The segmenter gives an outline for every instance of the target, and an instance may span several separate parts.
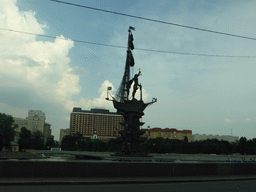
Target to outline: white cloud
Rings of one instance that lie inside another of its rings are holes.
[[[68,105],[71,101],[72,96],[79,93],[81,89],[79,85],[79,76],[74,73],[76,69],[71,68],[69,64],[70,60],[68,56],[67,56],[70,50],[74,45],[73,41],[65,41],[63,36],[57,37],[54,42],[44,41],[37,41],[35,36],[19,33],[1,30],[0,33],[0,64],[0,75],[5,78],[1,78],[1,83],[2,89],[7,88],[17,89],[23,87],[34,91],[38,99],[43,98],[46,100],[59,103],[64,106]],[[4,28],[33,33],[43,34],[46,26],[38,23],[35,12],[30,11],[20,12],[18,8],[15,4],[16,0],[4,0],[0,8],[0,25]],[[10,99],[9,103],[14,103],[18,101],[14,101]],[[28,92],[28,95],[33,94]]]
[[[234,121],[230,119],[225,119],[226,124],[227,123],[230,123]]]
[[[76,67],[72,68],[72,73],[76,75],[83,76],[87,74],[88,73],[85,69],[85,68],[78,66],[74,66]]]
[[[248,117],[249,118],[245,118],[245,121],[249,121],[247,122],[252,121],[252,119]]]
[[[72,111],[73,107],[80,107],[84,109],[88,109],[96,107],[99,107],[104,108],[104,107],[108,108],[112,108],[113,106],[112,102],[106,100],[107,94],[107,87],[112,87],[112,91],[114,91],[115,90],[113,84],[111,83],[107,80],[105,80],[102,84],[98,91],[99,95],[100,94],[98,98],[95,98],[91,100],[86,98],[81,98],[78,102],[76,101],[70,100],[70,99],[66,101],[65,107],[67,111]],[[111,94],[111,91],[110,92]]]
[[[18,30],[23,30],[21,31],[27,30],[27,32],[36,33],[43,33],[43,32],[42,28],[47,26],[38,23],[36,18],[35,17],[35,12],[30,11],[24,12],[19,11],[19,9],[16,5],[17,0],[2,0],[0,9],[1,11],[0,19],[0,23],[4,26],[11,29]],[[23,35],[23,34],[14,33],[11,35],[18,36],[23,36]],[[33,36],[26,35],[26,37],[24,34],[24,37],[31,39],[32,39]]]
[[[58,83],[58,87],[55,92],[56,96],[59,101],[65,101],[66,99],[70,99],[72,95],[78,94],[80,91],[80,87],[78,87],[79,77],[77,75],[71,74],[70,75],[70,70],[66,70],[68,71],[63,72],[61,80]]]
[[[15,117],[25,118],[27,114],[25,112],[24,114],[24,109],[22,108],[17,107],[13,107],[5,103],[0,103],[0,109],[1,109],[0,113],[3,113],[14,116]]]
[[[16,5],[16,0],[2,0],[0,8],[0,24],[2,28],[33,33],[42,34],[44,33],[43,28],[47,27],[46,26],[38,23],[35,17],[35,12],[30,11],[26,12],[20,12],[18,7]],[[18,53],[20,49],[17,49],[17,46],[22,45],[28,42],[29,41],[34,41],[36,37],[32,35],[30,35],[8,31],[1,30],[0,33],[3,38],[1,38],[1,43],[5,43],[5,46],[0,48],[1,52],[9,54],[10,49],[11,50],[13,55]]]

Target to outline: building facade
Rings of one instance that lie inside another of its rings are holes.
[[[167,138],[169,139],[173,139],[184,140],[186,136],[187,138],[189,143],[190,142],[192,141],[192,131],[190,130],[178,130],[173,128],[171,129],[167,128],[163,129],[159,128],[153,128],[149,129],[141,129],[146,132],[143,135],[143,137],[149,138],[147,139],[161,137],[165,139]]]
[[[90,139],[96,138],[103,141],[108,141],[111,139],[117,138],[119,135],[120,137],[119,132],[122,128],[122,127],[119,122],[123,122],[123,116],[119,114],[111,112],[108,111],[110,110],[103,109],[99,109],[83,110],[80,108],[74,107],[72,113],[71,112],[70,123],[70,135],[73,135],[77,133],[77,132],[82,134],[84,138],[85,137],[92,138]]]
[[[22,127],[24,127],[31,131],[31,133],[32,133],[38,130],[39,131],[43,134],[44,143],[48,142],[46,141],[55,137],[51,135],[51,129],[50,127],[51,125],[47,123],[45,123],[46,118],[45,113],[39,110],[29,110],[28,113],[28,117],[26,117],[26,119],[14,117],[14,124],[18,125],[18,127],[16,130],[16,132],[20,132]]]
[[[50,133],[52,133],[51,127],[50,129],[51,125],[49,123],[45,123],[44,126],[43,137],[44,135],[44,144],[49,140],[54,140],[54,136]]]
[[[59,144],[61,144],[62,140],[66,135],[70,135],[70,129],[68,128],[66,129],[60,129],[60,133]]]
[[[198,134],[194,134],[192,138],[193,141],[198,141],[210,139],[216,139],[220,141],[222,140],[225,141],[232,142],[236,142],[240,139],[239,138],[238,136],[222,135],[213,135],[209,134],[211,135],[201,134],[202,135]]]
[[[25,118],[27,119],[19,118],[15,118],[14,116],[14,123],[18,125],[18,127],[16,131],[19,132],[22,127],[25,127],[32,132],[36,132],[34,131],[38,130],[43,133],[44,132],[45,120],[46,119],[45,115],[46,114],[39,110],[29,110],[28,113],[28,117]]]

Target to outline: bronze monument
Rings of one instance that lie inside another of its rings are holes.
[[[144,115],[144,111],[147,106],[156,102],[158,100],[154,98],[148,103],[144,103],[142,99],[142,86],[139,82],[138,79],[141,74],[140,69],[137,75],[136,73],[132,79],[130,79],[130,68],[134,66],[135,62],[132,53],[133,48],[134,50],[133,40],[133,36],[131,30],[136,30],[132,27],[129,27],[127,55],[126,60],[125,70],[122,81],[117,92],[115,97],[112,97],[111,101],[112,101],[114,106],[117,110],[117,113],[122,114],[124,118],[124,122],[120,123],[124,127],[122,131],[120,131],[120,135],[121,135],[120,139],[122,143],[122,150],[116,153],[116,155],[133,156],[143,156],[146,154],[140,150],[140,143],[145,141],[145,138],[141,137],[144,133],[144,131],[140,130],[140,126],[144,124],[143,122],[140,122],[140,118]],[[140,98],[138,101],[135,97],[135,95],[139,88],[140,94]],[[129,96],[131,87],[132,85],[132,97]],[[105,98],[108,100],[110,98]],[[110,90],[110,88],[107,89]]]

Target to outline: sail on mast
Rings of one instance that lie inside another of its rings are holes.
[[[135,63],[134,60],[132,53],[133,48],[134,50],[133,40],[133,36],[131,30],[135,30],[136,29],[130,26],[128,32],[129,32],[128,37],[128,41],[127,52],[126,61],[125,70],[122,81],[120,85],[116,94],[116,100],[122,103],[128,100],[128,94],[130,86],[128,86],[128,82],[130,81],[130,67],[133,67]]]

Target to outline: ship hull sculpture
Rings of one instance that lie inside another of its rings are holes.
[[[112,96],[111,102],[112,101],[115,109],[117,109],[117,113],[123,115],[124,122],[119,123],[123,126],[123,130],[119,131],[121,137],[117,138],[122,142],[122,150],[115,153],[115,155],[120,156],[146,156],[148,153],[140,151],[140,144],[146,140],[145,138],[141,137],[145,132],[139,129],[145,123],[139,121],[144,114],[143,110],[144,111],[147,106],[156,102],[157,100],[153,97],[152,102],[144,103],[142,99],[142,85],[138,83],[138,78],[141,74],[141,71],[139,69],[139,73],[134,75],[134,77],[130,80],[130,68],[134,66],[135,62],[131,51],[134,49],[133,40],[133,36],[131,30],[136,30],[132,27],[129,27],[128,44],[126,62],[124,75],[122,81],[115,97]],[[138,101],[135,97],[135,95],[139,88],[140,94],[140,98]],[[132,98],[129,97],[131,87],[132,85]],[[110,100],[108,96],[106,99]],[[109,87],[108,90],[112,90]]]

